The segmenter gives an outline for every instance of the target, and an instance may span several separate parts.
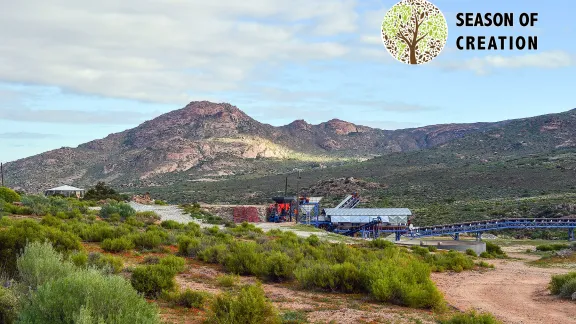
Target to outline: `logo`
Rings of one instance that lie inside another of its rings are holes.
[[[402,0],[391,8],[386,14],[383,20],[382,27],[382,39],[385,46],[389,53],[399,61],[408,64],[422,64],[430,61],[440,54],[447,41],[448,33],[448,28],[446,20],[442,12],[433,4],[426,0]]]

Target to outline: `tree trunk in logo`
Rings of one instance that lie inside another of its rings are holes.
[[[410,48],[409,46],[410,54],[410,64],[418,64],[417,61],[416,56],[416,52],[417,46],[411,46]]]

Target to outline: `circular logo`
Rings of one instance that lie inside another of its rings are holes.
[[[446,20],[442,12],[433,4],[426,0],[402,0],[391,8],[385,15],[382,25],[382,39],[385,46],[389,53],[395,58],[401,62],[408,64],[422,64],[430,61],[440,54],[446,43],[448,35],[448,28]]]

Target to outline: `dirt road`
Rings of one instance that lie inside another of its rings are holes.
[[[480,272],[442,273],[433,273],[432,278],[443,293],[450,304],[462,311],[473,309],[490,312],[505,323],[535,323],[553,324],[558,323],[576,323],[576,303],[572,301],[562,300],[550,295],[547,288],[551,275],[569,272],[565,269],[532,267],[525,264],[529,257],[525,254],[515,253],[508,253],[512,257],[520,257],[527,260],[499,260],[491,261],[497,269]]]

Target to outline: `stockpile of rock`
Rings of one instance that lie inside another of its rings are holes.
[[[144,195],[134,195],[130,200],[139,204],[149,205],[150,204],[154,204],[154,200],[151,197],[149,193],[145,193]]]
[[[235,223],[249,222],[253,223],[254,222],[260,222],[260,218],[259,216],[258,209],[255,207],[239,206],[238,207],[234,207],[233,212],[233,219]]]

